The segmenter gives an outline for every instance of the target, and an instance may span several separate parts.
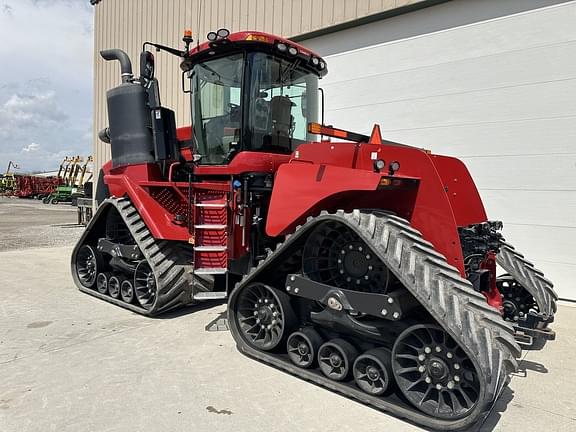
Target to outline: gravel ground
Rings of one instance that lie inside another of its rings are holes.
[[[73,245],[82,233],[83,227],[77,224],[77,209],[65,203],[57,205],[47,205],[38,200],[24,199],[9,197],[0,197],[0,251],[43,247],[66,246]]]

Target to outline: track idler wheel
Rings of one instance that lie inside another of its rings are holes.
[[[504,275],[497,278],[496,284],[498,289],[502,296],[502,301],[504,314],[504,318],[509,321],[518,322],[520,318],[524,318],[531,311],[539,312],[538,306],[532,295],[519,283],[515,279],[508,275]]]
[[[86,288],[93,288],[96,283],[98,272],[100,269],[101,263],[98,252],[91,246],[87,245],[83,245],[79,250],[76,256],[75,267],[79,282]]]
[[[358,355],[356,348],[348,342],[342,339],[336,338],[338,339],[333,339],[323,344],[318,351],[318,361],[320,369],[324,375],[333,380],[340,381],[347,379],[350,373],[355,359]]]
[[[238,294],[237,299],[233,307],[233,318],[241,336],[252,347],[264,351],[270,351],[282,345],[296,325],[297,321],[288,295],[276,289],[261,283],[253,283],[245,287]]]
[[[120,276],[113,276],[109,278],[108,283],[108,290],[109,294],[112,298],[117,299],[120,297],[121,282],[125,279]]]
[[[128,280],[125,280],[121,282],[120,289],[120,294],[121,298],[124,302],[129,304],[133,302],[134,300],[134,288],[132,282]]]
[[[96,284],[96,288],[99,293],[105,295],[108,293],[108,289],[109,275],[108,273],[99,273],[97,276]]]
[[[375,396],[380,396],[390,392],[393,387],[393,374],[391,364],[391,356],[389,351],[381,348],[377,348],[366,352],[357,357],[353,366],[353,374],[355,382],[360,389],[369,394]]]
[[[304,368],[309,368],[313,366],[315,362],[319,347],[321,346],[323,341],[321,336],[312,328],[304,328],[299,331],[292,333],[287,340],[287,350],[288,356],[293,363],[299,367]]]
[[[443,419],[452,420],[464,417],[474,409],[480,396],[480,385],[475,368],[468,356],[446,332],[440,326],[420,324],[409,327],[399,336],[394,345],[392,353],[392,368],[398,387],[407,400],[420,410],[433,417]]]
[[[135,270],[134,279],[134,294],[139,304],[146,309],[150,309],[153,305],[156,299],[157,293],[157,285],[155,276],[149,264],[144,260],[139,262]]]

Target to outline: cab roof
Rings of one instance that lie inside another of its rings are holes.
[[[197,62],[216,55],[241,49],[247,49],[254,48],[254,50],[276,51],[276,54],[285,54],[285,52],[279,52],[278,47],[284,45],[288,49],[295,48],[298,53],[292,56],[303,60],[322,77],[327,73],[326,62],[315,52],[301,45],[282,37],[264,32],[252,31],[243,31],[229,34],[226,38],[219,38],[215,40],[203,42],[189,50],[187,54],[182,62],[181,67],[184,71],[190,69],[191,65]]]

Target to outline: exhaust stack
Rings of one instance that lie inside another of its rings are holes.
[[[120,49],[109,49],[100,51],[101,57],[107,61],[111,61],[115,60],[119,61],[121,68],[121,75],[123,83],[131,82],[133,78],[132,66],[131,61],[127,53]]]
[[[122,166],[155,162],[154,149],[154,143],[151,114],[147,90],[133,79],[132,65],[129,56],[119,48],[100,51],[101,57],[108,61],[117,60],[120,64],[121,70],[122,84],[107,91],[107,98],[109,126],[108,131],[101,131],[100,137],[104,142],[108,141],[111,145],[112,163],[113,169]]]

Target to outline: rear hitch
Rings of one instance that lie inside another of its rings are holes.
[[[525,317],[519,319],[518,322],[514,324],[515,336],[516,340],[522,345],[529,346],[534,346],[534,343],[537,339],[543,342],[551,340],[555,340],[556,336],[555,332],[548,327],[548,324],[552,323],[554,320],[553,316],[547,317],[531,310]]]

